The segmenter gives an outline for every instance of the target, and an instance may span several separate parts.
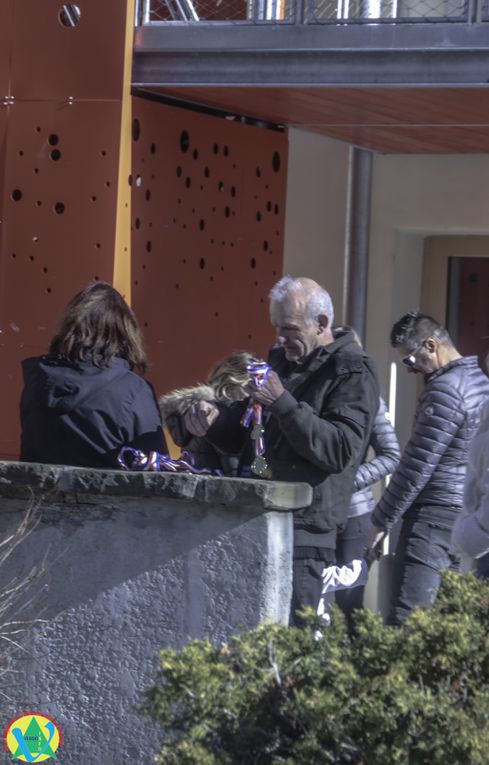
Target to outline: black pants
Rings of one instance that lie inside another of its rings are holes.
[[[415,607],[432,605],[435,600],[441,577],[441,570],[449,568],[458,569],[459,561],[451,552],[451,533],[456,518],[459,512],[458,508],[428,505],[426,506],[414,506],[408,510],[404,517],[395,553],[392,595],[389,612],[386,620],[389,625],[400,625]]]
[[[371,513],[364,513],[366,514],[349,518],[345,527],[337,536],[336,553],[337,566],[341,566],[349,563],[353,560],[363,558],[365,553],[365,548],[368,534],[371,527]],[[335,596],[336,602],[349,620],[353,610],[362,608],[364,592],[365,587],[355,587],[338,591]]]
[[[304,547],[294,547],[293,574],[293,586],[290,618],[289,622],[291,626],[304,626],[304,621],[297,615],[297,611],[309,606],[316,612],[321,597],[322,581],[322,573],[323,569],[335,563],[335,550],[328,548]],[[331,602],[333,596],[326,596],[325,601]]]

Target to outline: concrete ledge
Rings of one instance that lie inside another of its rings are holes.
[[[89,503],[89,497],[154,497],[189,500],[211,505],[228,505],[234,508],[241,507],[281,510],[289,510],[309,506],[312,500],[312,489],[308,484],[276,482],[262,480],[226,478],[203,475],[179,473],[161,473],[91,469],[66,466],[0,461],[0,496],[30,499],[48,496],[50,501]]]
[[[287,622],[291,590],[293,530],[291,509],[309,505],[313,491],[308,485],[210,477],[197,475],[88,470],[71,467],[0,462],[0,541],[15,528],[26,508],[34,502],[40,517],[37,527],[14,551],[0,572],[5,583],[47,559],[47,574],[28,592],[33,604],[23,618],[42,617],[46,622],[29,629],[12,699],[3,715],[7,719],[28,708],[49,714],[63,727],[65,742],[58,758],[65,765],[115,765],[121,763],[149,764],[159,745],[159,729],[135,712],[143,691],[150,684],[159,648],[179,645],[196,636],[224,642],[234,633],[255,626],[262,620]]]

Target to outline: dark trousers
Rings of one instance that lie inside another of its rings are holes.
[[[441,577],[441,570],[449,568],[458,569],[459,561],[451,552],[451,533],[456,518],[459,512],[458,508],[428,505],[411,507],[404,516],[394,559],[391,603],[386,622],[392,625],[401,625],[416,606],[431,606],[435,600]]]
[[[488,553],[479,558],[476,560],[475,569],[475,574],[478,578],[485,579],[489,579],[489,553]]]
[[[293,565],[293,585],[290,618],[289,623],[292,626],[304,627],[304,620],[296,612],[310,606],[316,613],[320,599],[323,581],[321,576],[323,569],[335,563],[335,550],[327,548],[305,547],[295,547]],[[325,596],[325,603],[331,602],[333,596]]]
[[[345,527],[342,531],[338,533],[336,548],[336,559],[338,567],[349,563],[353,560],[363,558],[365,554],[365,549],[367,536],[371,527],[371,513],[364,513],[366,514],[349,518]],[[354,609],[362,608],[363,603],[364,587],[354,587],[347,589],[338,591],[335,595],[336,602],[349,620]]]

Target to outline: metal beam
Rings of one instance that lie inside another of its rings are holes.
[[[489,79],[489,24],[421,24],[304,26],[300,25],[234,25],[199,22],[191,24],[155,24],[136,28],[133,84],[142,87],[172,85],[279,86],[354,86],[358,85],[441,86],[487,86]]]
[[[373,156],[371,151],[351,147],[348,211],[348,252],[347,261],[348,265],[346,307],[346,318],[347,324],[355,328],[364,344],[366,337],[366,326],[368,283],[369,244],[371,199]]]

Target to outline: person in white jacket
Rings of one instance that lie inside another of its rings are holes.
[[[469,447],[467,470],[465,482],[463,511],[455,523],[452,535],[452,543],[457,552],[470,559],[476,559],[475,572],[479,577],[489,578],[489,401],[482,413],[480,426]],[[489,354],[485,361],[486,368],[489,372]],[[462,567],[467,569],[467,564]]]

